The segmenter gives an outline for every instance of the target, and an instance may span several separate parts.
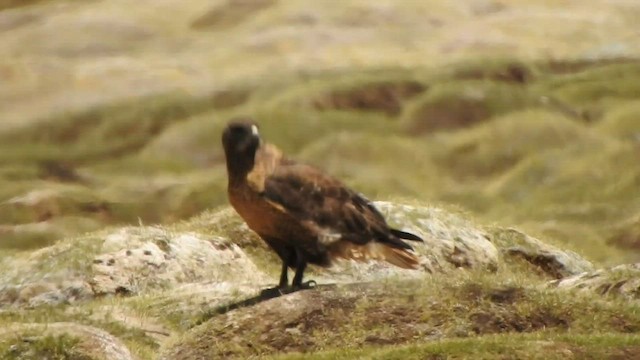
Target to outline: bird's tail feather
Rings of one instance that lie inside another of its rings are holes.
[[[331,251],[331,256],[340,258],[349,259],[361,262],[366,262],[370,260],[381,260],[402,268],[409,269],[419,269],[419,259],[414,253],[406,249],[393,247],[379,242],[371,242],[364,245],[360,245],[348,242],[342,242],[335,245]]]
[[[411,233],[410,233],[395,229],[390,229],[391,234],[399,238],[412,241],[416,241],[423,242],[423,239],[418,236]]]
[[[384,260],[396,266],[407,269],[419,269],[419,260],[415,254],[404,249],[399,249],[395,248],[385,247],[383,251],[384,253]]]

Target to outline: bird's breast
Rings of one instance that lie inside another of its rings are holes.
[[[270,204],[258,194],[250,189],[246,188],[229,188],[229,199],[231,204],[238,213],[245,221],[250,228],[261,236],[276,237],[282,237],[283,233],[283,227],[287,222],[285,214]]]

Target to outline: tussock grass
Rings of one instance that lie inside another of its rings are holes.
[[[317,290],[317,294],[301,293],[296,297],[300,313],[294,312],[285,314],[265,303],[248,310],[239,310],[231,317],[224,315],[212,319],[183,336],[179,346],[170,353],[178,358],[227,356],[240,357],[272,355],[283,352],[303,352],[308,356],[374,356],[397,352],[399,357],[414,351],[450,351],[454,354],[467,354],[465,346],[479,345],[487,357],[512,348],[522,352],[523,356],[535,351],[533,344],[525,346],[527,339],[577,339],[575,349],[592,346],[598,351],[622,351],[621,344],[637,344],[639,340],[628,335],[640,327],[638,305],[617,299],[602,299],[597,295],[547,289],[527,272],[510,269],[496,274],[463,272],[413,281],[390,280],[377,285],[347,285],[336,290]],[[218,340],[205,347],[198,345],[211,337]],[[254,322],[248,312],[262,320],[258,323]],[[398,345],[411,343],[407,348]],[[551,347],[547,351],[552,352],[558,350]],[[595,339],[590,345],[588,339]]]

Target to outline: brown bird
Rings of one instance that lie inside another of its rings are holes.
[[[421,237],[389,227],[382,215],[367,198],[348,188],[338,180],[311,166],[288,159],[275,146],[262,141],[256,123],[236,120],[228,124],[222,136],[228,174],[228,195],[231,204],[252,230],[256,232],[278,255],[282,261],[282,269],[279,284],[275,289],[288,288],[288,268],[296,269],[292,284],[295,289],[315,286],[313,281],[302,283],[303,275],[308,263],[328,267],[335,258],[353,259],[357,261],[382,260],[402,268],[417,269],[420,262],[413,252],[413,248],[402,240],[422,241]]]

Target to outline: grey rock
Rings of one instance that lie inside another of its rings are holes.
[[[171,233],[159,228],[147,228],[142,231],[137,228],[125,228],[107,236],[102,247],[107,251],[92,260],[89,284],[96,295],[115,294],[132,295],[149,289],[172,288],[182,283],[210,280],[221,282],[232,281],[239,284],[247,282],[259,283],[265,280],[264,275],[237,245],[230,243],[221,237],[207,237],[192,233]]]
[[[586,272],[562,279],[551,281],[548,285],[562,289],[577,289],[583,291],[589,291],[596,292],[603,295],[618,295],[627,298],[636,300],[640,298],[640,263],[633,264],[625,264],[606,269],[602,269]]]
[[[548,244],[544,243],[539,240],[517,230],[509,228],[495,228],[491,230],[491,241],[499,248],[502,255],[506,260],[522,260],[540,270],[548,276],[558,279],[594,270],[594,265],[590,262],[574,252],[567,250],[563,250]]]

